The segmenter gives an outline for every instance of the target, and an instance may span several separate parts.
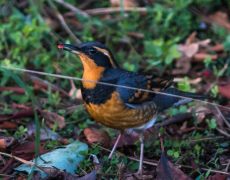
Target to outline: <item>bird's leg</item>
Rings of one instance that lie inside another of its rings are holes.
[[[141,176],[142,176],[143,162],[144,148],[144,137],[143,133],[141,133],[139,138],[140,140],[140,155],[139,168],[137,174]]]
[[[110,153],[109,157],[107,158],[111,159],[114,152],[115,151],[118,144],[122,135],[122,132],[120,132],[113,147],[111,152]]]

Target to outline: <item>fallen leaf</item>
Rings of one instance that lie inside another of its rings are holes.
[[[207,180],[227,180],[228,176],[227,175],[219,174],[221,173],[216,173],[216,174],[209,176]]]
[[[84,129],[84,134],[87,140],[90,144],[94,143],[98,143],[106,147],[109,147],[110,145],[110,138],[107,132],[106,131],[94,128],[88,128]]]
[[[227,85],[219,85],[218,88],[219,92],[222,96],[227,98],[230,99],[230,84],[225,84]]]
[[[185,44],[191,44],[196,41],[196,37],[197,33],[196,31],[194,32],[192,32],[188,37],[186,40]]]
[[[4,121],[0,123],[0,128],[3,129],[16,129],[18,125],[16,124],[18,123],[8,121]]]
[[[10,171],[13,171],[13,166],[14,168],[13,163],[14,165],[14,160],[15,159],[11,158],[5,162],[6,161],[2,158],[4,157],[1,157],[0,160],[4,165],[0,170],[0,173],[5,174],[6,174]],[[5,179],[7,179],[6,177]]]
[[[40,113],[46,121],[46,124],[51,128],[53,128],[54,124],[57,123],[58,127],[61,129],[65,127],[65,119],[64,117],[57,114],[57,113],[46,111],[48,110],[39,110]]]
[[[64,147],[56,149],[40,156],[35,159],[32,160],[32,162],[36,162],[37,166],[42,168],[43,171],[37,168],[33,169],[37,172],[40,173],[42,178],[46,177],[51,173],[56,172],[57,172],[57,170],[63,171],[67,171],[66,172],[74,175],[78,165],[85,158],[82,154],[83,151],[87,151],[88,149],[88,145],[79,141],[76,141]],[[19,166],[14,170],[30,173],[33,167],[32,167],[26,164],[23,164]],[[50,172],[50,173],[46,173],[44,172]]]
[[[23,159],[28,160],[32,160],[30,159],[34,158],[35,152],[35,142],[33,141],[29,141],[22,143],[18,144],[14,145],[16,146],[12,148],[12,154]],[[43,154],[44,153],[48,151],[44,149],[44,143],[41,143],[39,147],[39,154]]]
[[[15,113],[11,114],[0,115],[0,120],[3,121],[13,119],[18,119],[28,117],[32,117],[34,115],[34,111],[31,107],[30,109],[22,110]]]
[[[221,44],[217,44],[214,46],[210,47],[210,50],[217,52],[221,52],[224,51],[224,46]]]
[[[213,23],[218,24],[218,25],[223,27],[230,31],[230,22],[229,22],[227,13],[220,11],[219,11],[215,12],[216,13],[210,15],[203,19],[206,20],[210,23]]]
[[[211,42],[210,39],[205,39],[207,40],[198,41],[193,43],[189,43],[188,45],[188,43],[179,45],[178,48],[179,51],[184,55],[189,58],[193,57],[194,55],[198,53],[200,47],[207,47],[210,43]],[[187,42],[189,42],[188,40]]]
[[[199,44],[197,43],[191,43],[193,44],[183,45],[179,45],[178,49],[181,53],[190,58],[192,57],[198,52],[199,48]]]
[[[171,180],[175,179],[186,180],[191,180],[191,178],[189,177],[182,171],[178,168],[173,165],[166,157],[164,153],[163,154],[162,152],[161,157],[156,170],[157,171],[157,175],[156,179],[159,180]]]
[[[0,139],[0,149],[4,150],[11,146],[14,142],[16,140],[12,137],[7,137],[1,136]]]

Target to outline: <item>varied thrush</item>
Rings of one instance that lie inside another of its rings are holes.
[[[156,120],[158,112],[159,112],[168,108],[183,100],[181,98],[173,96],[167,96],[163,94],[153,93],[139,89],[144,89],[156,92],[161,92],[179,96],[198,99],[202,98],[202,96],[192,93],[183,92],[172,87],[173,82],[173,78],[169,77],[164,79],[154,75],[147,75],[130,72],[119,67],[114,58],[110,50],[105,46],[99,42],[86,42],[88,43],[83,43],[78,46],[67,44],[59,44],[58,48],[71,52],[79,56],[84,69],[81,90],[86,110],[94,120],[108,127],[120,130],[120,133],[109,156],[110,159],[116,148],[124,130],[132,130],[138,132],[140,135],[141,148],[140,149],[140,160],[138,174],[141,175],[142,171],[144,145],[143,132],[148,128],[152,127]],[[96,82],[98,82],[113,84],[116,86],[109,86]],[[131,89],[122,87],[127,86],[132,87]]]

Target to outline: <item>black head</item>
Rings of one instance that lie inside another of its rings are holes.
[[[114,59],[111,52],[110,51],[106,46],[99,42],[85,42],[87,43],[83,43],[78,46],[76,46],[68,44],[62,44],[58,45],[58,48],[63,48],[63,49],[71,52],[80,56],[81,60],[84,61],[89,61],[87,62],[94,61],[91,63],[95,63],[98,66],[106,68],[114,68],[118,67],[117,64]]]

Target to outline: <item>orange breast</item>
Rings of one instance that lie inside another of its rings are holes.
[[[127,107],[121,100],[118,93],[117,94],[116,92],[112,94],[111,98],[104,103],[99,105],[90,103],[85,105],[88,112],[92,117],[94,120],[106,126],[116,129],[123,129],[141,126],[142,125],[149,121],[156,113],[156,108],[154,104],[152,103],[144,104],[135,109]]]

